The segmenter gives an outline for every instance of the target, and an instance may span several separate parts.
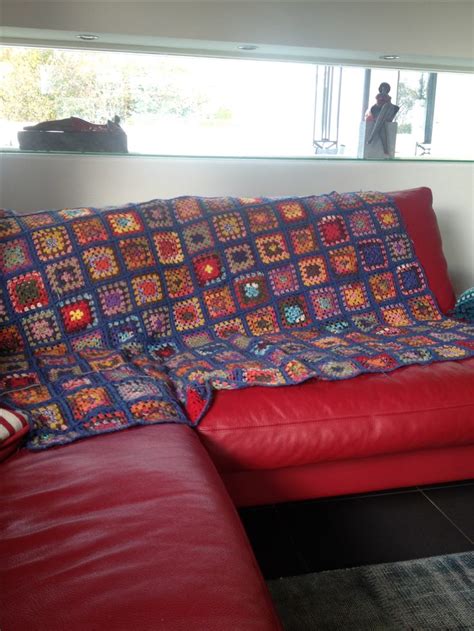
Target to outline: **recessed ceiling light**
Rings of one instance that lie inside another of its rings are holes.
[[[393,61],[394,60],[398,60],[400,57],[397,55],[389,54],[391,55],[386,55],[380,56],[380,59],[385,60]]]
[[[75,36],[82,41],[94,41],[99,39],[99,37],[98,35],[90,34],[79,34]]]
[[[239,50],[246,51],[253,51],[259,48],[255,45],[240,45],[237,47]]]

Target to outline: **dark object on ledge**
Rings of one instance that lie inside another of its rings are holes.
[[[126,134],[120,126],[120,118],[116,115],[113,121],[109,120],[105,125],[94,124],[79,118],[74,117],[58,120],[42,122],[36,125],[25,127],[23,131],[18,132],[20,150],[47,151],[107,152],[128,152]]]

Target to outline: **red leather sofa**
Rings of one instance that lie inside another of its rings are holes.
[[[236,505],[251,505],[355,493],[470,478],[474,477],[474,358],[458,362],[448,362],[402,368],[393,372],[363,375],[344,381],[310,381],[300,385],[275,388],[256,387],[237,391],[217,391],[211,408],[198,427],[200,437],[218,468]],[[425,270],[429,284],[443,313],[447,313],[454,307],[455,297],[448,273],[430,189],[420,188],[392,193],[403,216],[417,255]]]
[[[218,392],[197,433],[185,426],[153,426],[120,432],[37,453],[21,451],[2,464],[0,480],[2,538],[0,542],[0,628],[4,631],[105,631],[178,631],[183,630],[268,631],[281,628],[233,504],[247,505],[350,493],[474,477],[474,359],[403,368],[387,374],[372,374],[335,382],[311,381],[298,386]],[[448,275],[429,189],[422,188],[394,194],[439,305],[445,313],[454,306],[454,294]]]

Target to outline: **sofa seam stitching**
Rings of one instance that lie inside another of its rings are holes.
[[[399,416],[405,414],[413,415],[418,413],[431,412],[439,410],[446,411],[471,407],[474,407],[474,400],[472,403],[461,405],[447,407],[431,408],[427,409],[405,410],[400,412],[376,413],[366,416],[337,417],[328,419],[306,419],[302,420],[298,419],[297,424],[303,424],[333,422],[371,418],[381,415],[386,416]],[[261,429],[275,427],[282,427],[290,425],[295,425],[296,421],[291,422],[267,424],[265,425],[252,425],[233,427],[220,427],[209,429],[204,429],[201,425],[197,426],[198,433],[203,434],[221,431],[232,431],[254,429]]]

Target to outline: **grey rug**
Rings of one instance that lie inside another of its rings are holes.
[[[474,552],[463,553],[410,561],[330,571],[268,581],[268,585],[281,620],[286,631],[348,630],[352,631],[391,630],[474,630]]]

